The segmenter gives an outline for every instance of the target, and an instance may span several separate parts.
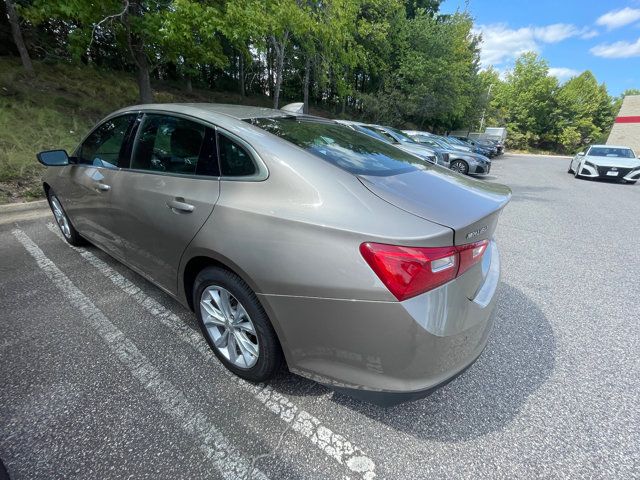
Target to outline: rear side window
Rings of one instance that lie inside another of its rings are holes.
[[[131,168],[135,169],[167,173],[192,175],[219,176],[216,152],[215,137],[213,130],[201,124],[177,117],[155,114],[146,114],[140,127],[133,153]]]
[[[127,139],[132,123],[137,114],[128,114],[109,119],[93,131],[82,144],[77,153],[78,163],[81,164],[114,168],[119,167],[128,166],[129,160],[126,155],[126,150]]]
[[[219,134],[218,139],[220,163],[221,172],[223,176],[241,177],[253,175],[257,173],[256,166],[247,150],[223,134]]]
[[[253,118],[252,123],[261,128],[288,141],[312,154],[345,170],[357,175],[389,176],[416,170],[429,168],[427,162],[368,135],[336,123],[307,117]]]

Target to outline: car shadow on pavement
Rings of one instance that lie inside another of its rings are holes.
[[[459,377],[422,400],[402,404],[389,408],[383,408],[361,402],[345,395],[334,393],[334,401],[389,426],[420,438],[446,442],[464,441],[503,429],[516,417],[530,395],[540,388],[553,372],[555,363],[555,339],[551,325],[541,310],[522,292],[513,286],[501,283],[495,322],[488,345],[478,361]]]

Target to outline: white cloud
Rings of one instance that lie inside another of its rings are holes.
[[[556,77],[559,81],[564,81],[569,79],[580,74],[581,72],[577,70],[569,68],[561,67],[549,67],[549,75]]]
[[[627,58],[640,56],[640,38],[635,42],[620,41],[609,44],[600,44],[592,48],[590,51],[593,55],[606,58]]]
[[[593,29],[585,29],[583,33],[580,36],[581,39],[591,39],[596,37],[599,36],[599,32],[597,30]]]
[[[586,28],[580,28],[574,25],[561,23],[544,26],[532,26],[515,29],[510,28],[504,23],[484,25],[478,26],[475,33],[482,33],[481,61],[483,66],[496,65],[516,58],[523,53],[529,51],[539,52],[542,44],[551,44],[560,42],[572,37],[591,38],[597,35],[597,31]]]
[[[628,7],[622,9],[611,11],[603,15],[596,20],[596,24],[605,27],[610,30],[618,28],[635,22],[640,20],[640,9],[636,9]]]
[[[534,37],[544,43],[557,43],[571,37],[580,35],[582,31],[575,26],[570,24],[564,24],[560,23],[541,27],[534,27],[533,30]]]

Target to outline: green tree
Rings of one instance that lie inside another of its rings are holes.
[[[158,34],[158,40],[167,59],[179,65],[181,70],[187,81],[187,91],[191,92],[192,88],[191,80],[198,72],[198,65],[208,65],[218,68],[225,66],[229,60],[224,54],[221,42],[221,34],[226,31],[223,14],[217,4],[209,4],[192,0],[174,0],[170,9],[160,12],[160,28]]]
[[[34,0],[33,4],[25,10],[25,15],[36,24],[43,23],[52,18],[73,23],[75,27],[70,35],[68,45],[76,57],[86,56],[91,60],[93,43],[97,37],[106,37],[116,44],[120,52],[127,52],[131,62],[135,65],[141,103],[149,103],[154,100],[150,82],[150,72],[158,62],[166,58],[159,49],[158,33],[160,28],[163,12],[168,7],[164,3],[151,0],[132,1],[128,0],[107,0],[100,2],[80,2],[73,0],[61,0],[57,2],[50,2],[46,0]]]
[[[555,97],[558,87],[558,82],[556,78],[549,75],[548,63],[533,52],[526,52],[516,60],[513,70],[507,73],[505,82],[496,92],[494,96],[494,105],[504,111],[512,142],[516,147],[537,146],[556,140],[555,120],[557,115]]]
[[[557,126],[560,136],[560,143],[566,150],[570,151],[594,141],[602,135],[604,123],[608,121],[608,117],[604,117],[605,113],[611,109],[611,104],[606,89],[603,90],[591,72],[586,71],[568,81],[557,91],[556,100],[559,114],[556,118]]]

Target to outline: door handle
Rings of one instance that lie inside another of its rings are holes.
[[[97,189],[100,191],[109,191],[111,188],[111,186],[106,184],[100,183],[97,184]]]
[[[166,203],[169,208],[175,211],[178,211],[186,213],[190,213],[194,211],[195,207],[191,204],[185,203],[183,198],[177,198],[172,200],[171,200]]]

